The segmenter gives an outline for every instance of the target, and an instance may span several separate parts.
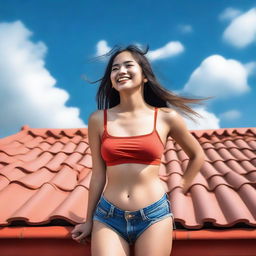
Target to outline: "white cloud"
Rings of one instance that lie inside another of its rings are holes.
[[[193,32],[193,29],[191,25],[179,25],[178,28],[179,29],[181,33],[188,34]]]
[[[184,116],[183,116],[187,126],[189,130],[193,130],[212,129],[216,129],[220,128],[220,119],[213,113],[209,112],[203,107],[195,107],[197,108],[193,108],[193,110],[200,114],[202,117],[203,118],[197,117],[194,114],[193,117],[196,121],[197,122],[192,121],[192,120]]]
[[[164,46],[158,49],[151,51],[150,50],[147,54],[147,56],[151,61],[155,61],[155,60],[168,58],[179,54],[183,52],[184,50],[184,46],[178,41],[175,41],[167,43],[165,46]]]
[[[175,56],[183,52],[184,50],[184,46],[178,41],[174,41],[168,43],[164,46],[155,50],[151,50],[147,52],[146,56],[149,60],[154,61],[160,59],[171,58],[169,57]],[[97,43],[96,48],[97,49],[96,56],[104,55],[105,54],[111,50],[112,49],[108,46],[107,41],[103,40],[102,40]],[[141,47],[141,44],[139,43],[134,44],[139,47]]]
[[[247,82],[248,76],[248,72],[244,65],[237,61],[232,59],[226,59],[219,55],[212,55],[204,60],[196,70],[194,70],[190,77],[188,82],[185,85],[183,91],[190,94],[205,97],[212,96],[216,96],[220,98],[225,98],[230,97],[244,93],[248,92],[250,90],[249,86]]]
[[[96,56],[100,56],[105,54],[109,52],[111,49],[108,45],[106,40],[102,40],[98,42],[96,46]]]
[[[232,121],[240,118],[241,116],[241,112],[238,110],[230,110],[228,111],[227,111],[223,113],[220,114],[220,118],[228,121]]]
[[[219,16],[220,21],[221,20],[225,20],[230,21],[235,18],[239,16],[241,13],[241,11],[237,9],[230,7],[226,8]]]
[[[223,34],[223,39],[228,43],[238,48],[243,48],[254,42],[256,42],[256,8],[252,8],[247,12],[241,15],[234,19],[231,23],[225,30]]]
[[[0,114],[2,136],[3,135],[14,133],[18,131],[25,124],[35,128],[62,128],[85,127],[84,123],[79,117],[79,109],[65,106],[66,101],[69,99],[69,95],[65,90],[55,87],[56,81],[45,67],[45,63],[44,59],[47,51],[46,45],[42,42],[33,43],[30,39],[32,32],[27,29],[22,22],[17,21],[10,23],[0,23],[0,91],[0,105],[1,109]]]

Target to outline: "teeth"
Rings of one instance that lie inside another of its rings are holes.
[[[123,78],[119,78],[118,81],[118,82],[121,81],[128,80],[130,78],[124,77]]]

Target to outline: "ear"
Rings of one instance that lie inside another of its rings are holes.
[[[145,83],[149,80],[146,78],[143,79],[144,83]]]

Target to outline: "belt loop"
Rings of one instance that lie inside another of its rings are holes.
[[[144,212],[143,209],[140,209],[140,212],[143,220],[146,220],[146,217]]]
[[[113,217],[114,207],[115,209],[114,205],[111,204],[109,214],[108,212],[108,217]]]

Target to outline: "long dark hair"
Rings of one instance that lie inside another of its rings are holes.
[[[153,72],[152,68],[148,60],[145,56],[149,49],[148,45],[144,51],[135,45],[129,45],[125,47],[116,46],[110,51],[106,54],[102,55],[96,58],[106,57],[110,57],[104,74],[102,78],[92,83],[95,83],[101,80],[97,93],[96,98],[98,106],[98,109],[112,108],[120,103],[120,96],[118,91],[114,88],[112,88],[112,84],[110,78],[110,74],[112,69],[112,65],[115,58],[120,53],[125,51],[129,51],[132,55],[138,64],[141,66],[143,74],[144,74],[148,81],[144,85],[144,99],[146,103],[152,106],[161,107],[173,107],[182,112],[191,119],[195,121],[193,117],[189,114],[193,114],[201,117],[201,115],[189,107],[187,104],[191,103],[194,104],[202,104],[201,101],[209,99],[213,97],[202,98],[200,99],[183,97],[176,95],[172,92],[166,89],[158,82],[156,77]]]

